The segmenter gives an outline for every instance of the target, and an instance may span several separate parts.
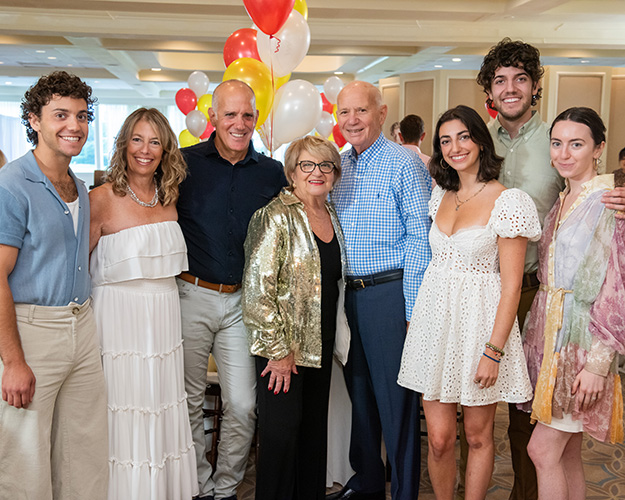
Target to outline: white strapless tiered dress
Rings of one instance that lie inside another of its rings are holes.
[[[91,256],[90,268],[93,286],[93,302],[102,352],[103,366],[108,389],[109,445],[109,466],[110,476],[108,498],[112,500],[187,500],[198,494],[196,461],[189,421],[185,389],[179,296],[174,277],[188,267],[185,242],[178,223],[170,221],[134,227],[101,237]]]

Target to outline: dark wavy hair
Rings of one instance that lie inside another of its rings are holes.
[[[550,139],[555,124],[561,121],[570,121],[586,125],[590,130],[595,146],[597,146],[606,141],[606,128],[603,121],[596,111],[587,107],[572,107],[560,113],[554,120],[551,126],[549,133]]]
[[[25,94],[22,100],[21,107],[22,112],[21,119],[27,130],[27,136],[29,141],[36,147],[38,143],[38,136],[36,131],[32,129],[29,120],[31,113],[41,119],[41,109],[48,104],[55,95],[62,97],[69,97],[77,99],[84,99],[87,105],[88,123],[94,120],[94,106],[98,100],[92,96],[92,89],[78,77],[63,71],[57,71],[41,77]]]
[[[538,83],[544,75],[544,69],[540,62],[540,53],[538,49],[528,44],[521,41],[513,41],[507,36],[496,45],[492,47],[484,59],[476,79],[478,84],[483,87],[485,93],[490,92],[496,70],[500,67],[515,67],[520,68],[527,72],[534,84]],[[532,105],[536,105],[542,94],[542,88],[538,88],[537,92],[532,97]]]
[[[459,120],[466,126],[472,141],[480,147],[479,166],[477,181],[486,182],[498,178],[503,161],[495,152],[494,143],[485,123],[477,112],[468,106],[460,105],[447,111],[438,119],[433,139],[433,153],[429,165],[429,170],[436,183],[446,190],[459,191],[459,178],[456,170],[450,167],[444,159],[440,143],[440,128],[444,123],[454,120]]]

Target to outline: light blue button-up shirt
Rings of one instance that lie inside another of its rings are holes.
[[[50,181],[41,171],[32,152],[0,168],[0,244],[16,247],[19,251],[15,266],[8,279],[14,302],[50,306],[65,306],[72,302],[82,303],[89,298],[91,290],[88,268],[89,246],[89,201],[86,187],[70,170],[69,174],[75,181],[79,195],[79,218],[75,233],[71,212]]]
[[[428,239],[430,224],[428,209],[432,182],[423,165],[418,165],[419,159],[411,152],[400,146],[389,141],[381,133],[377,140],[358,156],[354,149],[341,154],[341,175],[331,194],[345,236],[348,267],[347,274],[351,276],[363,276],[396,269],[404,269],[403,285],[406,309],[406,318],[409,322],[423,275],[431,258],[431,252]]]

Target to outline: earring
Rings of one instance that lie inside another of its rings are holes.
[[[533,94],[531,98],[531,106],[536,106],[538,99],[538,94]]]
[[[493,105],[493,100],[489,98],[487,98],[486,103],[487,107],[492,110],[497,111],[495,107]]]
[[[440,160],[440,165],[442,169],[446,170],[449,166],[447,165],[443,159]]]
[[[600,160],[597,158],[593,158],[593,167],[596,172],[598,172],[599,168],[599,166]]]
[[[555,168],[555,165],[554,165],[552,160],[550,160],[550,164],[552,168]]]

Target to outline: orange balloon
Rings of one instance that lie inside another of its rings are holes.
[[[249,58],[241,58],[232,62],[224,72],[223,81],[235,79],[245,82],[253,89],[256,99],[256,106],[259,112],[259,116],[256,128],[260,127],[264,122],[269,114],[273,101],[274,91],[270,71],[265,64],[255,59]]]

